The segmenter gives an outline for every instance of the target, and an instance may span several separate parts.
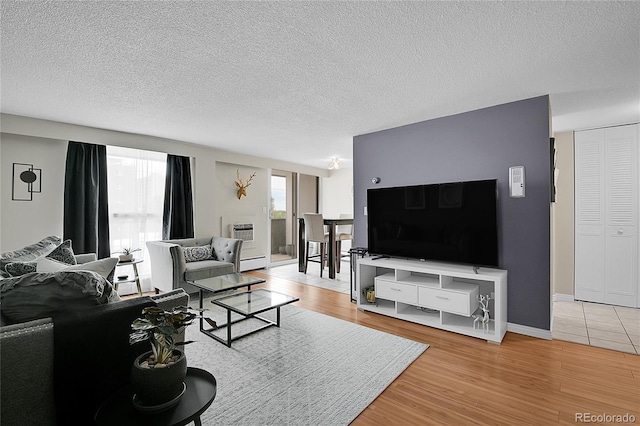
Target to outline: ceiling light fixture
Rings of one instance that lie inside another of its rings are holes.
[[[328,165],[328,169],[330,170],[339,169],[340,167],[340,161],[338,157],[333,157],[330,161]]]

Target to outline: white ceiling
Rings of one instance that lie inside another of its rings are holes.
[[[168,138],[323,168],[334,155],[350,165],[352,136],[540,95],[550,94],[554,132],[640,121],[640,2],[278,2],[90,1],[1,1],[1,112],[83,125]]]

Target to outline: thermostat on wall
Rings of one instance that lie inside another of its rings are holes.
[[[509,185],[510,197],[516,198],[520,198],[525,197],[525,171],[524,166],[514,166],[509,168]]]

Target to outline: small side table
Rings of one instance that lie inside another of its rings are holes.
[[[175,406],[164,411],[156,413],[140,412],[132,405],[133,392],[130,385],[118,391],[99,407],[95,415],[95,421],[97,425],[112,426],[134,426],[143,425],[166,426],[179,426],[186,425],[192,422],[197,426],[202,426],[200,416],[212,403],[215,398],[217,390],[217,383],[215,378],[211,373],[198,368],[188,367],[185,380],[186,390],[179,403]]]
[[[139,275],[137,267],[137,264],[142,263],[145,259],[134,259],[131,261],[123,262],[119,261],[116,266],[116,268],[121,267],[132,265],[133,269],[134,277],[133,279],[118,280],[118,275],[116,272],[114,279],[114,284],[116,292],[120,283],[127,283],[134,282],[136,283],[139,296],[142,296],[141,284],[139,279]]]

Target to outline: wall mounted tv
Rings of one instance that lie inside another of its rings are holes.
[[[485,266],[498,267],[497,192],[497,180],[492,180],[470,181],[369,189],[367,195],[368,233],[368,250],[370,254],[394,257],[442,261],[469,264],[475,266]]]

